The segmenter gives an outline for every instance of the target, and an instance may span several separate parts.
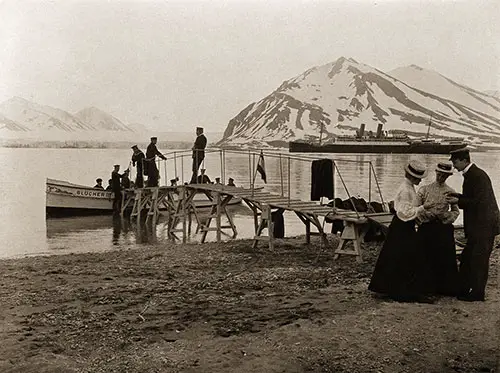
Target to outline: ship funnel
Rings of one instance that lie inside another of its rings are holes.
[[[383,124],[381,123],[379,123],[377,129],[376,138],[381,138],[383,135]]]
[[[358,135],[359,138],[362,138],[364,136],[365,128],[365,124],[363,123],[361,123]]]

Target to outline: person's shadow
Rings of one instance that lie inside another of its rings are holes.
[[[119,244],[119,240],[122,230],[122,219],[120,215],[113,215],[113,236],[112,241],[113,245],[117,245]]]

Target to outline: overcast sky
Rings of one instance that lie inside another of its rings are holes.
[[[74,112],[88,106],[96,106],[127,123],[140,122],[160,130],[190,130],[199,125],[210,131],[223,131],[229,120],[250,103],[265,97],[285,81],[311,67],[331,62],[342,56],[350,57],[384,71],[412,64],[436,71],[454,80],[479,90],[500,89],[500,31],[500,1],[467,0],[463,1],[277,1],[237,0],[229,1],[40,1],[0,0],[0,102],[15,96]]]

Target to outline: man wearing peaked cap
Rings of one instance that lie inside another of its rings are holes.
[[[466,155],[470,157],[470,150],[466,146],[464,147],[450,151],[450,161],[454,160],[452,159],[462,157]]]
[[[123,175],[119,173],[120,167],[120,165],[114,165],[114,169],[111,174],[111,185],[114,198],[113,201],[113,210],[115,215],[116,215],[120,214],[121,210],[122,195],[121,186],[121,179]]]
[[[490,179],[486,172],[471,162],[469,149],[463,148],[450,152],[450,159],[456,169],[462,173],[463,177],[462,194],[454,193],[448,194],[447,201],[451,203],[458,203],[459,208],[463,210],[463,218],[465,235],[467,239],[466,245],[460,256],[459,277],[459,299],[466,301],[485,301],[485,289],[488,277],[489,261],[494,242],[495,236],[500,233],[500,214]]]
[[[157,141],[157,137],[151,137],[151,142],[147,148],[145,161],[147,170],[147,174],[148,178],[147,185],[149,187],[158,187],[159,171],[156,165],[156,155],[164,160],[167,158],[157,149],[156,145]]]
[[[197,182],[198,170],[203,161],[205,157],[205,149],[207,144],[207,140],[203,132],[203,127],[196,127],[196,133],[197,137],[192,148],[193,153],[192,154],[193,161],[192,162],[192,177],[190,183],[194,184]]]
[[[453,166],[451,162],[440,162],[435,166],[436,176],[435,181],[430,184],[420,187],[417,193],[419,205],[430,205],[417,219],[420,224],[418,231],[420,245],[425,257],[426,277],[425,285],[429,293],[443,295],[456,296],[458,289],[458,270],[456,262],[456,254],[453,222],[459,217],[459,209],[457,204],[451,204],[447,202],[447,194],[456,192],[446,182],[447,178],[453,174]]]
[[[135,167],[137,164],[136,173],[135,186],[138,188],[143,188],[144,186],[144,179],[143,174],[145,170],[144,163],[145,158],[145,154],[139,149],[137,145],[132,145],[133,154],[131,158],[132,164]]]
[[[93,187],[96,189],[100,189],[104,190],[104,187],[102,185],[102,178],[97,178],[96,181],[96,185]]]

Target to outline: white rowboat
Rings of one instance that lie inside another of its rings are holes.
[[[48,216],[66,216],[83,215],[110,214],[113,210],[112,204],[113,198],[113,192],[102,190],[87,186],[75,184],[64,181],[53,179],[46,179],[46,212]],[[197,208],[211,207],[213,203],[203,194],[199,194],[193,199]],[[233,205],[241,203],[241,198],[235,197],[229,201],[229,205]]]

